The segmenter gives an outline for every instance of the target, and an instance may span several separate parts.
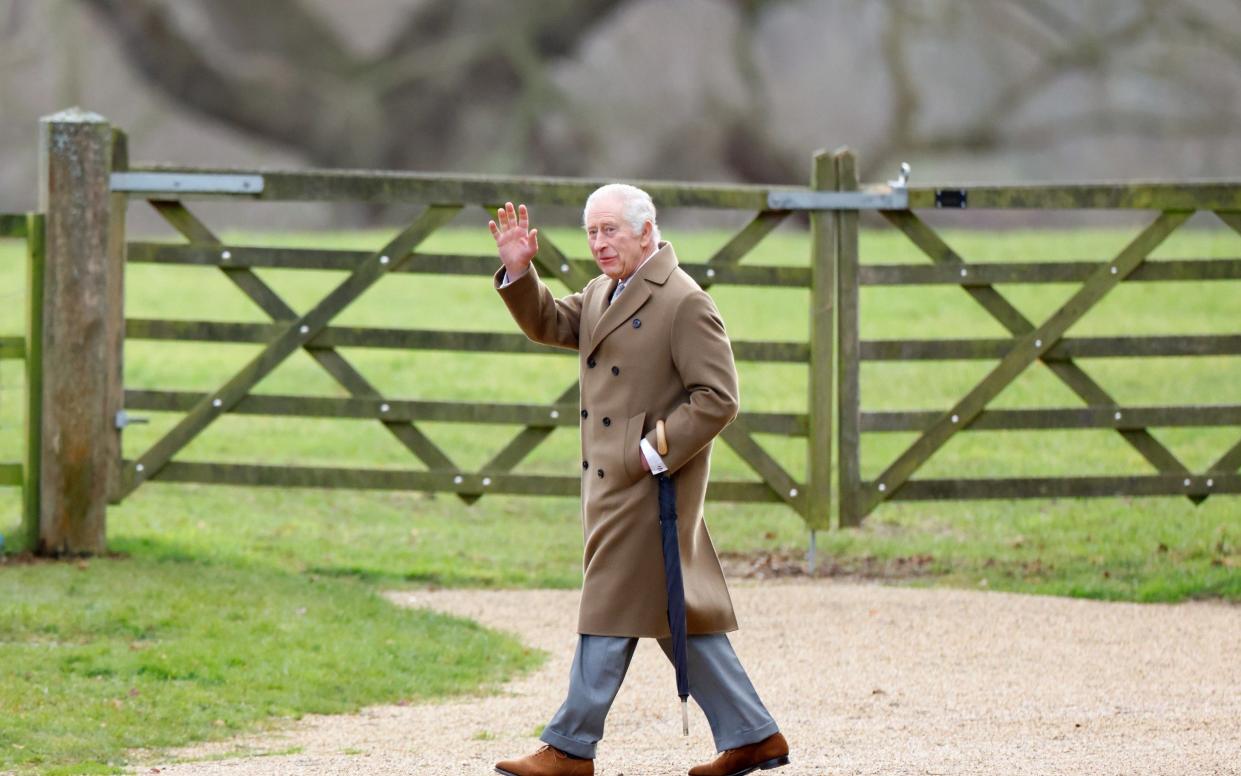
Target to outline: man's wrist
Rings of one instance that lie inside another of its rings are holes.
[[[525,276],[529,271],[531,265],[527,265],[522,271],[515,276],[510,275],[506,267],[503,281],[500,285],[500,288],[503,288]]]

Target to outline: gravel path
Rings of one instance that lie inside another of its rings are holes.
[[[777,774],[1241,774],[1241,607],[1218,603],[1138,605],[994,593],[803,580],[794,582],[733,582],[732,589],[742,627],[732,640],[763,698],[791,742],[793,763]],[[174,764],[146,763],[134,772],[180,776],[222,774],[489,774],[495,761],[536,749],[535,731],[562,701],[576,636],[573,631],[576,591],[445,591],[392,594],[398,604],[447,611],[514,634],[551,654],[546,666],[488,696],[421,705],[371,707],[356,715],[306,718],[277,733],[173,752]],[[653,642],[643,641],[611,714],[595,769],[601,776],[677,774],[714,755],[706,720],[691,702],[691,736],[682,738],[672,669]]]

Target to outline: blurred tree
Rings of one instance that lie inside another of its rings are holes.
[[[202,0],[194,4],[154,0],[82,0],[104,19],[137,71],[176,104],[297,152],[318,166],[580,173],[605,171],[694,179],[721,173],[745,181],[804,181],[809,151],[823,143],[848,142],[859,151],[863,180],[887,178],[898,161],[1002,155],[1012,158],[1075,147],[1077,161],[1114,154],[1116,138],[1148,140],[1170,149],[1178,141],[1213,143],[1200,157],[1234,158],[1241,94],[1241,14],[1235,0],[1000,0],[978,4],[950,0],[540,0],[420,0],[399,19],[388,42],[370,55],[357,54],[307,0]]]
[[[546,80],[545,63],[570,53],[579,36],[604,19],[622,0],[545,0],[535,3],[496,3],[483,0],[428,0],[412,8],[384,49],[370,58],[355,55],[329,25],[300,0],[212,0],[198,4],[211,29],[194,31],[181,25],[169,3],[152,0],[85,0],[114,31],[128,60],[162,93],[177,104],[261,138],[295,149],[316,165],[338,167],[442,168],[460,163],[459,140],[468,134],[464,124],[484,113],[497,119],[497,136],[522,145],[532,142],[532,118],[556,99]]]
[[[976,153],[1047,148],[1086,137],[1132,135],[1190,139],[1234,135],[1240,118],[1231,100],[1193,100],[1195,110],[1168,99],[1133,100],[1129,105],[1119,104],[1107,94],[1126,81],[1140,80],[1147,93],[1176,92],[1192,95],[1198,92],[1205,67],[1184,67],[1191,56],[1213,51],[1241,64],[1241,34],[1212,20],[1209,13],[1190,0],[1140,0],[1123,4],[1067,5],[1046,0],[1004,0],[967,6],[885,0],[887,16],[882,39],[891,91],[889,131],[865,153],[863,178],[894,168],[899,157],[921,154]],[[967,28],[972,50],[990,53],[995,66],[984,98],[947,125],[926,121],[926,101],[920,90],[927,75],[909,56],[910,42],[950,39],[953,29]],[[1043,117],[1033,118],[1052,86],[1074,78],[1095,82],[1103,99],[1073,105],[1067,110],[1046,110]],[[996,57],[996,50],[1011,52]]]

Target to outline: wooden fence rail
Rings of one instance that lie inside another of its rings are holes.
[[[143,197],[190,242],[180,245],[137,242],[127,244],[127,261],[216,267],[272,317],[272,324],[127,319],[127,339],[259,343],[267,348],[219,390],[205,395],[160,391],[126,391],[125,409],[184,411],[182,422],[141,457],[123,463],[121,498],[151,480],[408,488],[454,492],[469,502],[489,493],[564,495],[577,492],[579,477],[514,476],[511,471],[558,427],[577,425],[577,385],[568,386],[550,405],[486,405],[420,401],[382,396],[364,381],[336,349],[350,347],[544,354],[567,353],[533,343],[517,333],[382,329],[328,325],[336,314],[387,272],[491,276],[497,263],[493,256],[431,254],[417,251],[417,244],[465,206],[492,209],[494,198],[510,196],[490,182],[355,172],[290,175],[241,171],[234,177],[254,182],[251,190],[236,196],[291,199],[358,195],[426,204],[415,238],[406,235],[375,252],[267,248],[223,244],[188,208],[185,200],[223,196],[218,190],[193,192],[184,184],[223,172],[164,168],[157,170],[170,190],[152,192],[150,178],[134,178],[146,187],[128,194]],[[224,413],[363,418],[382,422],[429,470],[396,473],[381,470],[259,467],[172,460],[176,453],[220,415]],[[763,478],[756,482],[716,482],[710,491],[715,498],[742,501],[784,501],[815,525],[826,527],[830,512],[826,498],[817,512],[810,508],[802,481],[785,471],[751,436],[758,432],[805,438],[812,433],[813,418],[801,413],[746,413],[730,428],[723,439]],[[759,210],[748,224],[703,262],[683,265],[706,288],[718,283],[782,287],[807,285],[813,273],[806,266],[746,267],[738,263],[789,214],[785,211]],[[421,421],[525,424],[524,430],[479,471],[465,471],[417,429]],[[352,398],[250,395],[249,388],[300,347],[351,392]],[[299,316],[251,271],[260,268],[347,270],[351,276],[309,314]],[[699,207],[762,206],[766,191],[750,187],[675,186],[647,184],[672,199]],[[512,183],[530,205],[579,203],[595,185],[546,179]],[[542,273],[577,289],[595,275],[593,262],[568,259],[545,235],[538,262]],[[812,354],[809,343],[738,341],[733,344],[738,361],[806,363]],[[447,196],[470,196],[473,200],[444,202]],[[430,213],[436,222],[421,228]]]

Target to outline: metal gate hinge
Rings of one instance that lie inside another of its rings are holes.
[[[120,410],[116,412],[114,423],[116,429],[123,429],[129,425],[144,424],[149,423],[149,418],[143,417],[130,416],[125,410]]]

